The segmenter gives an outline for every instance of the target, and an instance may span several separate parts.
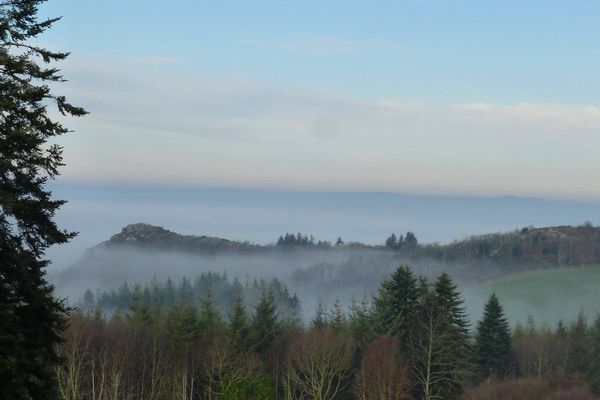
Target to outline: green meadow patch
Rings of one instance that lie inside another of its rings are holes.
[[[577,314],[582,310],[587,316],[590,322],[600,310],[600,265],[578,267],[564,267],[531,271],[512,275],[474,286],[467,286],[462,288],[469,314],[476,320],[480,317],[483,305],[491,293],[495,292],[505,309],[506,314],[513,325],[518,321],[525,322],[528,315],[532,316],[538,325],[548,324],[553,325],[559,320],[569,321],[574,320]]]

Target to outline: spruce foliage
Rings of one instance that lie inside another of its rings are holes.
[[[580,311],[576,320],[570,326],[568,333],[569,352],[567,362],[567,371],[571,373],[584,373],[587,369],[587,363],[589,356],[588,331],[588,326],[585,314],[581,311]]]
[[[191,302],[187,302],[171,309],[167,317],[167,330],[172,341],[173,346],[176,352],[179,353],[186,349],[189,344],[193,343],[199,332],[198,325],[197,310]]]
[[[132,294],[131,298],[131,302],[129,305],[130,312],[127,316],[128,320],[132,323],[137,324],[151,324],[154,320],[152,312],[147,296],[144,295],[140,287],[136,286]]]
[[[506,373],[510,357],[511,341],[509,325],[504,315],[504,311],[495,294],[492,294],[485,306],[483,316],[478,325],[476,334],[475,359],[481,380],[490,376],[503,377]]]
[[[328,324],[328,320],[326,311],[322,302],[319,302],[315,311],[315,315],[313,317],[311,321],[311,327],[318,330],[326,328]]]
[[[375,311],[375,316],[377,320],[377,328],[379,334],[387,334],[398,337],[401,344],[406,343],[412,319],[416,312],[419,301],[419,291],[417,285],[418,280],[407,266],[400,266],[394,272],[389,279],[382,282],[378,295],[374,300]]]
[[[213,336],[222,328],[223,324],[220,312],[213,300],[212,293],[210,290],[202,301],[198,321],[199,328],[202,333],[210,337]]]
[[[348,330],[348,324],[346,316],[343,310],[339,299],[335,300],[333,308],[330,313],[329,326],[332,331],[337,334],[345,334]]]
[[[460,293],[448,274],[444,273],[438,277],[433,286],[435,294],[435,300],[441,316],[445,321],[445,334],[449,341],[448,344],[449,348],[445,355],[445,364],[453,367],[447,369],[446,376],[441,392],[444,398],[450,399],[455,398],[462,393],[465,382],[470,374],[471,366],[469,360],[471,359],[472,349],[470,344],[469,323],[466,313],[463,300]]]
[[[64,81],[59,70],[51,65],[68,57],[68,53],[51,51],[33,43],[60,18],[39,21],[37,15],[42,0],[5,0],[0,3],[0,287],[0,392],[0,398],[22,398],[45,399],[52,398],[57,390],[53,370],[59,359],[55,349],[60,340],[60,332],[65,327],[66,310],[62,302],[53,297],[53,288],[45,279],[45,268],[49,262],[44,259],[44,251],[52,245],[65,243],[76,234],[59,229],[54,220],[54,215],[65,202],[53,199],[46,187],[47,181],[56,177],[62,162],[62,150],[60,146],[47,144],[49,140],[68,132],[67,128],[50,118],[49,109],[55,107],[64,116],[83,116],[87,111],[69,104],[65,97],[54,93],[49,86]]]
[[[272,293],[268,292],[263,294],[259,303],[256,308],[256,311],[252,323],[251,335],[254,349],[259,353],[264,353],[271,348],[274,343],[279,331],[278,317],[276,311],[275,301]]]
[[[372,312],[370,304],[365,297],[361,302],[357,303],[354,299],[351,305],[348,320],[348,329],[357,342],[358,349],[362,350],[378,336],[374,324]]]
[[[241,295],[237,295],[232,311],[229,318],[229,329],[233,341],[238,350],[248,350],[249,344],[250,328],[245,306]]]
[[[590,351],[589,364],[587,371],[588,380],[592,390],[595,395],[600,395],[600,314],[598,314],[591,329]]]

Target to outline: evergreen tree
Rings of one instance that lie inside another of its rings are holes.
[[[96,304],[94,310],[93,315],[93,319],[96,321],[100,321],[104,320],[104,314],[99,304]]]
[[[215,334],[221,329],[223,324],[219,310],[215,304],[212,295],[212,291],[209,290],[203,300],[202,300],[198,322],[200,332],[208,336],[211,336]]]
[[[398,242],[395,233],[393,233],[386,239],[385,246],[386,247],[392,249],[396,249],[398,246]]]
[[[495,376],[500,377],[504,376],[508,367],[511,347],[510,330],[509,325],[504,315],[504,311],[495,294],[492,294],[485,306],[483,316],[478,325],[477,329],[475,349],[475,360],[477,365],[480,378],[486,378],[489,376]]]
[[[444,328],[445,332],[444,335],[449,339],[448,348],[444,355],[445,370],[447,375],[445,380],[442,384],[441,394],[443,398],[450,399],[456,398],[462,393],[465,383],[472,368],[470,362],[472,350],[470,345],[469,324],[464,305],[464,301],[460,293],[457,289],[457,285],[453,283],[450,277],[447,273],[443,273],[438,277],[433,286],[435,297],[436,306],[438,307],[440,316],[444,319],[445,323]]]
[[[526,321],[525,332],[526,336],[530,337],[531,338],[536,336],[537,332],[536,324],[532,315],[528,315]]]
[[[348,324],[350,332],[357,342],[358,347],[361,351],[363,349],[376,338],[377,334],[376,329],[373,322],[373,318],[369,304],[366,298],[359,303],[353,300],[348,318]]]
[[[119,323],[123,322],[123,317],[120,309],[118,307],[114,312],[110,320],[114,323]]]
[[[250,328],[248,318],[243,300],[239,293],[236,297],[229,319],[229,328],[232,339],[235,345],[241,350],[246,350],[249,346]]]
[[[575,322],[571,324],[568,334],[568,343],[569,349],[567,361],[567,371],[571,373],[585,373],[587,370],[587,364],[589,355],[588,334],[588,328],[585,314],[581,310]]]
[[[189,301],[176,306],[171,307],[167,317],[167,331],[171,339],[174,348],[177,353],[180,353],[185,350],[188,345],[192,343],[198,334],[197,310],[193,304]]]
[[[167,305],[171,305],[174,304],[176,298],[175,289],[175,288],[171,279],[172,278],[167,278],[167,280],[164,286],[162,297],[163,297],[163,304]]]
[[[289,306],[291,311],[285,320],[286,326],[289,328],[301,328],[302,324],[300,312],[300,301],[295,292],[289,301]]]
[[[526,337],[525,329],[521,323],[517,322],[514,329],[512,333],[512,341],[514,342],[518,342]]]
[[[327,315],[324,307],[322,302],[319,302],[313,318],[311,321],[311,327],[318,330],[326,328],[328,324]]]
[[[556,331],[556,336],[560,339],[567,339],[567,329],[563,320],[562,319],[558,321]]]
[[[148,324],[152,323],[153,319],[153,314],[148,299],[144,296],[140,287],[136,286],[131,296],[129,307],[130,311],[127,317],[127,321],[133,324]]]
[[[330,313],[329,324],[330,328],[337,334],[343,334],[347,332],[348,328],[347,319],[340,302],[338,298],[335,300],[333,308]]]
[[[279,326],[273,294],[270,292],[263,294],[258,305],[256,307],[256,311],[251,326],[251,334],[253,347],[259,354],[263,354],[270,349],[274,342],[279,331]]]
[[[382,282],[378,295],[374,300],[374,310],[378,334],[387,334],[398,337],[401,344],[406,343],[411,322],[415,315],[419,302],[419,290],[417,286],[417,280],[411,270],[405,266],[400,266],[395,271],[390,278]]]
[[[76,234],[59,229],[54,220],[54,214],[65,202],[53,199],[46,187],[47,180],[55,178],[62,163],[62,148],[48,142],[69,131],[49,116],[49,109],[55,106],[63,116],[81,116],[86,114],[85,110],[70,105],[64,96],[54,94],[50,87],[64,81],[58,69],[50,64],[67,58],[68,53],[51,51],[38,46],[40,35],[50,28],[59,18],[39,21],[37,15],[42,0],[5,0],[0,3],[0,325],[0,398],[21,398],[44,399],[53,398],[56,392],[54,368],[60,360],[56,352],[56,345],[61,341],[60,334],[66,323],[66,309],[63,303],[53,297],[53,287],[45,280],[45,269],[49,263],[44,257],[45,250],[51,246],[68,242]]]
[[[418,241],[414,233],[409,231],[408,231],[405,236],[404,238],[403,245],[406,246],[412,247],[417,246],[418,242]]]
[[[588,381],[592,390],[595,395],[600,395],[600,314],[598,314],[591,329],[589,365],[587,371]]]
[[[93,292],[89,289],[87,289],[84,294],[82,302],[82,306],[84,311],[87,315],[91,315],[96,306],[95,296],[94,296]]]

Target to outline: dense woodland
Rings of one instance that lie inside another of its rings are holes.
[[[431,282],[416,276],[406,267],[400,267],[381,285],[376,297],[353,303],[347,311],[337,302],[329,306],[320,305],[309,323],[303,324],[295,315],[282,312],[274,294],[279,286],[266,284],[230,285],[237,291],[231,308],[216,304],[211,291],[207,291],[199,304],[185,284],[173,285],[173,302],[155,301],[167,293],[169,284],[155,287],[155,295],[145,295],[142,287],[128,291],[127,308],[108,314],[103,308],[105,293],[92,303],[91,298],[73,313],[59,353],[68,361],[56,371],[62,399],[163,399],[517,399],[591,399],[600,392],[600,317],[590,326],[582,314],[572,323],[560,323],[555,327],[536,327],[532,318],[523,326],[510,327],[497,298],[493,294],[485,305],[482,319],[472,327],[465,314],[460,293],[448,275],[444,273]],[[256,305],[248,306],[242,296],[258,288],[265,289]],[[213,275],[200,282],[228,282],[223,276]]]
[[[275,278],[269,281],[259,280],[246,281],[242,283],[236,278],[230,281],[226,274],[210,273],[204,273],[192,280],[182,278],[177,284],[168,278],[163,284],[155,280],[146,285],[124,283],[118,288],[94,293],[89,289],[84,293],[81,303],[82,310],[88,314],[99,308],[103,314],[109,315],[129,310],[136,304],[143,304],[158,314],[167,312],[169,308],[190,302],[198,309],[208,301],[218,307],[221,313],[227,314],[233,310],[238,297],[242,299],[245,307],[255,307],[264,293],[270,293],[277,306],[278,318],[299,318],[300,312],[300,302],[295,294],[290,294],[286,285]]]

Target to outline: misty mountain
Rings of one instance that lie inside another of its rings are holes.
[[[156,251],[168,251],[192,253],[208,254],[251,251],[258,251],[261,246],[238,242],[220,238],[205,236],[201,236],[183,235],[175,233],[160,227],[142,223],[138,223],[125,226],[120,233],[114,235],[107,241],[101,243],[96,247],[109,249],[110,248],[129,247],[129,246],[140,249],[144,248]]]
[[[447,243],[473,235],[509,231],[531,225],[538,226],[578,225],[589,219],[596,223],[600,221],[600,203],[515,197],[489,198],[415,195],[391,193],[278,191],[156,186],[118,186],[51,183],[50,187],[57,198],[70,200],[57,215],[58,224],[68,229],[81,232],[70,244],[51,248],[48,255],[53,262],[49,270],[55,271],[66,268],[81,258],[85,250],[106,239],[126,225],[141,220],[188,236],[201,232],[206,236],[226,238],[236,241],[265,244],[272,243],[284,232],[300,232],[312,234],[319,239],[335,242],[340,235],[346,242],[357,241],[373,245],[382,244],[391,232],[413,231],[422,243]]]
[[[205,273],[213,272],[224,273],[241,281],[277,278],[289,286],[311,310],[318,301],[331,302],[335,299],[349,300],[371,295],[387,275],[400,264],[408,265],[421,275],[432,278],[441,272],[448,272],[461,284],[470,285],[522,271],[553,267],[600,263],[600,228],[589,225],[537,228],[529,227],[508,232],[474,236],[445,245],[412,243],[396,248],[354,242],[335,245],[298,235],[301,240],[289,243],[282,238],[277,242],[261,245],[207,236],[182,235],[157,226],[139,223],[126,226],[107,240],[87,250],[82,258],[68,269],[49,275],[59,295],[78,300],[86,288],[104,290],[118,287],[124,282],[144,284],[154,280],[193,278]]]

